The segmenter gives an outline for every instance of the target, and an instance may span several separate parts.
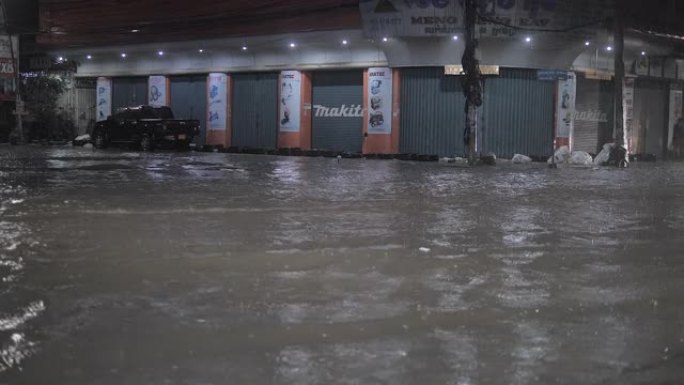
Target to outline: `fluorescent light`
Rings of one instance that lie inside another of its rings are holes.
[[[136,33],[140,32],[140,30],[138,29],[133,29],[129,32]]]

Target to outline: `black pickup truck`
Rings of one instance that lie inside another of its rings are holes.
[[[93,129],[92,138],[96,148],[103,148],[111,144],[130,144],[139,145],[143,151],[150,151],[156,146],[167,143],[174,144],[180,147],[188,147],[194,137],[200,134],[200,124],[198,120],[175,120],[171,108],[165,107],[137,106],[139,107],[127,107],[119,109],[111,116],[107,120],[98,122]]]

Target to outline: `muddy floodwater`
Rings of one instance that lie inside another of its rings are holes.
[[[247,156],[212,153],[158,153],[4,146],[0,148],[0,384],[136,385],[171,384],[684,384],[684,163],[640,163],[627,170],[580,168],[549,169],[539,164],[466,169],[440,164],[380,160]]]

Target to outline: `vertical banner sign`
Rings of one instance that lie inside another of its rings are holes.
[[[207,125],[209,130],[225,130],[227,127],[227,115],[228,97],[227,86],[228,78],[226,74],[218,73],[209,74],[208,83],[208,93],[207,98],[208,110]]]
[[[148,95],[149,105],[156,107],[167,106],[167,78],[164,76],[150,76],[148,82]]]
[[[282,71],[280,77],[280,91],[279,114],[279,132],[300,132],[301,94],[301,72],[297,71]]]
[[[668,149],[672,149],[673,140],[674,128],[678,121],[684,117],[683,108],[683,92],[680,90],[670,90],[669,123],[668,125],[669,129],[667,147]]]
[[[110,78],[100,77],[97,80],[97,117],[96,121],[102,121],[107,119],[112,113],[112,82]]]
[[[623,99],[623,129],[624,135],[623,139],[628,151],[629,154],[638,144],[633,134],[634,124],[633,122],[634,118],[634,98],[635,78],[624,78]]]
[[[562,79],[558,80],[558,93],[556,111],[556,116],[557,138],[572,138],[573,131],[576,99],[576,77],[574,73],[569,72],[566,79]],[[570,148],[572,151],[572,142],[570,142]]]
[[[367,102],[368,110],[368,134],[391,134],[392,114],[392,70],[389,68],[370,68],[368,71],[368,98]]]

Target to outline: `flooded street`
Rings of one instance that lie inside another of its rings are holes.
[[[0,147],[0,384],[456,384],[683,384],[684,376],[684,163],[635,163],[629,170],[580,168],[548,169],[543,165],[466,169],[439,164],[355,159],[306,158],[194,153],[155,153],[5,146]]]

